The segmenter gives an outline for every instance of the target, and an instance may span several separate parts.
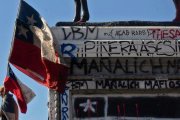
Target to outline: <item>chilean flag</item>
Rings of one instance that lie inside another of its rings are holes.
[[[54,38],[49,28],[44,19],[40,16],[38,12],[24,1],[22,0],[20,8],[19,15],[16,21],[16,27],[14,39],[9,59],[10,63],[11,63],[18,69],[39,83],[53,90],[55,90],[63,94],[68,75],[68,67],[63,64],[61,64],[58,56],[55,51],[54,46]]]
[[[11,68],[9,64],[8,63],[7,69],[7,73],[6,77],[4,81],[4,86],[6,91],[10,91],[11,92],[16,96],[18,103],[19,106],[22,113],[26,113],[27,109],[27,104],[35,97],[35,93],[33,91],[20,81],[18,80]]]

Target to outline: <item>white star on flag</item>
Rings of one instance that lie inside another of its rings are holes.
[[[94,110],[93,105],[96,105],[98,103],[96,102],[91,102],[90,98],[89,100],[88,98],[87,101],[88,102],[82,103],[78,106],[83,107],[84,107],[84,110],[82,111],[86,112],[90,110],[91,111],[95,113],[95,108]]]
[[[19,35],[23,35],[27,40],[27,33],[29,30],[25,28],[21,25],[22,26],[18,26],[19,33],[17,34]]]
[[[35,22],[34,15],[33,15],[30,17],[27,16],[29,26],[30,25],[33,25],[38,22],[36,20]]]

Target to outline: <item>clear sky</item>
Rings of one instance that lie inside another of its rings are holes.
[[[172,0],[88,0],[89,5],[90,17],[90,22],[94,22],[121,21],[137,20],[146,21],[171,21],[175,16],[175,9]],[[9,52],[11,45],[11,41],[13,37],[14,27],[16,17],[18,9],[19,0],[1,0],[0,9],[0,79],[2,84],[6,74],[6,68],[8,60]],[[63,21],[72,21],[74,14],[74,0],[26,0],[26,2],[36,9],[41,15],[41,16],[45,18],[49,26],[55,26],[56,22]],[[26,114],[20,114],[20,120],[47,120],[48,114],[47,102],[48,98],[48,90],[44,87],[38,84],[23,74],[19,72],[14,68],[13,69],[15,73],[20,80],[31,88],[37,95],[29,105],[28,103],[28,110]]]

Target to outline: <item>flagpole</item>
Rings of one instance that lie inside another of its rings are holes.
[[[16,29],[16,25],[18,16],[19,16],[22,3],[23,0],[19,0],[18,13],[17,11],[16,19],[14,25],[14,29],[11,43],[11,47],[9,51],[8,62],[9,63],[10,56],[13,48],[15,35]]]
[[[18,6],[17,18],[19,16],[21,7],[22,5],[22,1],[24,0],[19,0],[19,8]]]

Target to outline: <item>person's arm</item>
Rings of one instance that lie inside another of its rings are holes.
[[[19,120],[19,112],[18,107],[15,101],[14,103],[15,115],[15,120]]]

